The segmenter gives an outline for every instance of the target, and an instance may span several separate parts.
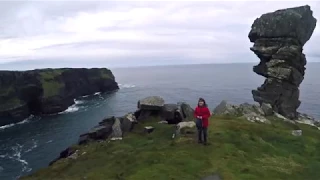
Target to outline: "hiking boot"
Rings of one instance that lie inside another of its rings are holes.
[[[204,142],[204,143],[202,144],[206,146],[210,144],[206,142]]]
[[[204,142],[200,140],[199,141],[198,139],[198,143],[201,144]]]

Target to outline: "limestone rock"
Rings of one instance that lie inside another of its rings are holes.
[[[185,122],[186,121],[190,121],[194,119],[194,109],[188,104],[184,102],[178,102],[179,111],[183,113],[182,114]]]
[[[134,126],[137,122],[136,118],[133,113],[129,113],[124,116],[125,117],[120,118],[121,123],[121,127],[122,131],[126,132],[130,132],[134,127]]]
[[[238,108],[238,112],[241,114],[248,114],[253,113],[257,114],[262,115],[264,114],[263,110],[257,105],[255,105],[247,103],[244,103],[240,104]]]
[[[144,126],[144,132],[148,134],[153,132],[154,131],[154,127],[150,126],[146,126],[145,128]]]
[[[306,124],[317,127],[320,131],[320,125],[319,127],[320,122],[319,124],[320,121],[319,121],[312,117],[306,114],[300,113],[298,113],[298,117],[295,121],[299,123]]]
[[[147,97],[138,101],[138,109],[143,110],[161,110],[161,109],[164,105],[164,99],[158,96],[149,96],[151,97]]]
[[[111,135],[112,131],[112,127],[115,121],[115,117],[109,117],[111,118],[106,118],[101,121],[98,125],[89,130],[89,132],[85,133],[80,135],[78,142],[79,145],[89,143],[87,142],[98,140],[104,140],[108,138]]]
[[[171,124],[175,124],[181,122],[183,120],[183,116],[181,112],[180,113],[179,108],[177,104],[164,104],[163,108],[161,110],[160,114],[161,118],[165,120],[169,123]]]
[[[261,108],[265,116],[269,116],[273,115],[273,110],[271,105],[266,103],[262,103],[261,106]]]
[[[243,117],[249,121],[254,122],[256,122],[269,123],[269,122],[265,117],[254,112],[250,112],[243,115]]]
[[[292,130],[292,135],[295,136],[301,136],[302,134],[302,130]]]
[[[230,104],[228,104],[224,99],[218,106],[217,105],[213,111],[214,114],[217,115],[237,115],[239,114],[238,110],[237,112],[238,106]]]
[[[266,79],[263,85],[252,92],[254,100],[260,104],[265,103],[270,104],[274,111],[290,119],[296,119],[298,115],[297,110],[300,105],[299,96],[299,86],[303,80],[305,72],[306,59],[304,54],[302,52],[304,44],[309,40],[312,35],[316,25],[316,20],[313,16],[310,6],[301,6],[299,7],[284,9],[262,15],[261,17],[256,19],[252,25],[249,35],[249,40],[255,44],[250,49],[259,57],[260,61],[259,65],[254,66],[253,71],[259,75],[264,76]]]
[[[123,133],[122,132],[120,119],[119,118],[115,118],[115,121],[112,127],[111,141],[112,140],[121,140],[122,138]]]
[[[315,29],[317,20],[313,17],[313,13],[308,5],[303,6],[278,10],[274,12],[264,14],[259,18],[254,21],[252,28],[249,34],[250,41],[253,42],[262,37],[267,38],[273,38],[292,37],[296,39],[303,45],[309,40],[312,34],[314,29]]]

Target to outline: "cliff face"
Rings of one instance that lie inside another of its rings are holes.
[[[19,121],[27,117],[31,114],[37,115],[58,113],[65,110],[74,103],[74,98],[81,96],[92,94],[96,92],[105,92],[117,90],[119,88],[111,71],[105,68],[82,69],[65,68],[61,69],[46,69],[18,72],[20,71],[0,71],[0,127],[2,125]],[[7,119],[7,121],[1,119]]]
[[[297,119],[298,113],[296,111],[300,105],[299,96],[299,87],[304,78],[306,61],[305,55],[302,53],[304,44],[310,39],[316,26],[317,21],[313,16],[310,7],[308,5],[280,10],[270,13],[264,14],[259,18],[256,19],[252,25],[249,37],[250,41],[254,43],[253,47],[250,49],[260,58],[260,63],[253,68],[253,71],[259,75],[264,76],[266,79],[263,85],[256,90],[252,91],[253,97],[256,102],[270,104],[275,112],[277,112],[286,117],[292,119]]]

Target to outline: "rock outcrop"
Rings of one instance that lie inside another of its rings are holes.
[[[115,117],[113,116],[105,118],[87,132],[79,136],[78,145],[85,145],[92,142],[98,141],[121,140],[125,135],[125,134],[134,130],[136,125],[145,121],[151,121],[155,118],[163,121],[159,121],[159,124],[176,124],[174,134],[178,133],[179,134],[190,133],[195,126],[193,115],[193,110],[189,104],[182,102],[175,104],[166,104],[162,97],[156,96],[150,96],[138,101],[138,109],[133,113],[128,113],[121,117]],[[60,153],[59,157],[58,157],[49,164],[51,165],[60,159],[69,158],[73,155],[78,156],[75,149],[71,146]],[[145,126],[141,133],[146,134],[152,133],[157,130],[151,126]]]
[[[14,123],[23,120],[31,114],[37,115],[58,113],[65,110],[74,103],[74,99],[80,96],[89,95],[98,92],[105,92],[117,90],[119,88],[111,71],[105,68],[80,69],[68,68],[61,69],[46,69],[26,71],[0,71],[0,119],[9,119],[6,121],[0,121],[0,126],[11,123]]]
[[[150,118],[152,116],[159,116],[162,120],[166,121],[170,124],[176,124],[182,121],[194,120],[193,119],[193,114],[194,110],[188,104],[183,102],[179,102],[176,104],[165,104],[164,99],[158,96],[151,96],[145,98],[138,101],[138,110],[134,113],[138,120],[142,120]]]
[[[213,114],[216,115],[230,115],[236,117],[242,117],[252,122],[258,122],[269,123],[268,119],[265,117],[268,116],[264,111],[261,106],[249,104],[250,103],[243,103],[239,105],[236,105],[230,104],[223,100],[213,111]]]
[[[299,96],[299,86],[304,79],[306,60],[305,56],[302,52],[305,44],[311,37],[316,26],[317,20],[313,17],[313,13],[308,5],[304,6],[280,10],[270,13],[264,14],[259,18],[256,19],[252,25],[249,35],[249,40],[255,44],[250,49],[259,57],[260,61],[259,65],[254,66],[253,71],[259,75],[264,76],[266,79],[263,85],[255,90],[252,91],[253,97],[256,102],[270,104],[274,111],[290,119],[296,119],[298,116],[297,109],[300,105]]]

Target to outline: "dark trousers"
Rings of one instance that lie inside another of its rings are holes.
[[[198,131],[198,141],[205,142],[207,142],[207,128],[205,127],[203,127],[202,122],[200,119],[197,119],[196,123]]]

